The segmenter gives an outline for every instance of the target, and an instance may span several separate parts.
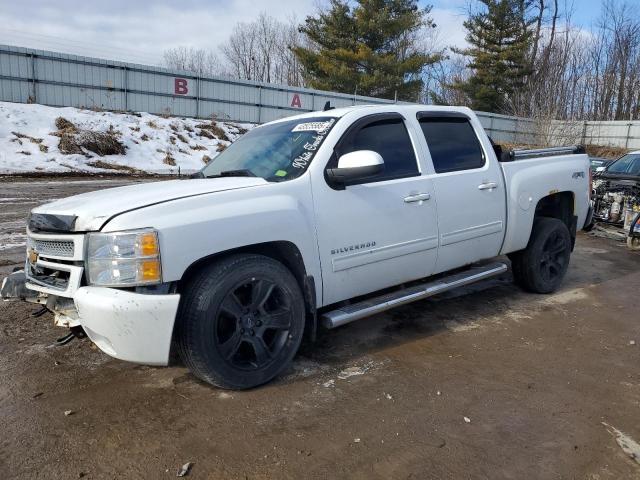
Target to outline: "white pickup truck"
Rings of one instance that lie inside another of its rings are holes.
[[[530,292],[549,293],[557,289],[567,270],[577,231],[590,222],[590,179],[588,158],[577,147],[505,152],[492,144],[474,113],[467,108],[387,105],[331,109],[278,120],[249,131],[192,178],[140,184],[82,194],[39,206],[32,211],[28,223],[27,259],[24,268],[4,280],[1,296],[39,303],[55,314],[55,322],[78,336],[88,336],[102,351],[121,360],[165,366],[178,357],[202,380],[225,388],[244,389],[270,381],[288,366],[305,336],[314,339],[319,322],[330,329],[402,304],[506,272],[507,264],[493,257],[509,255],[515,281]]]

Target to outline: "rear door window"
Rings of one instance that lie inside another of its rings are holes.
[[[442,173],[480,168],[485,165],[485,157],[479,141],[469,119],[461,117],[430,117],[418,118],[428,146],[436,173]]]

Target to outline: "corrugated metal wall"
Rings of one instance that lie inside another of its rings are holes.
[[[142,111],[151,113],[193,117],[216,117],[220,119],[254,123],[261,123],[307,111],[321,110],[327,101],[336,107],[358,104],[389,104],[389,100],[224,78],[200,77],[183,72],[141,65],[18,47],[0,45],[0,101],[31,102],[54,106],[66,106],[128,111]],[[542,122],[528,119],[482,112],[477,112],[484,127],[495,141],[528,144],[589,143],[640,149],[640,122]]]
[[[143,111],[151,113],[193,117],[210,117],[214,115],[221,119],[255,123],[261,123],[301,112],[320,110],[328,100],[335,107],[376,103],[394,103],[387,100],[231,79],[200,77],[183,72],[121,62],[8,46],[0,46],[0,101],[31,102],[54,106],[66,106],[112,110]]]

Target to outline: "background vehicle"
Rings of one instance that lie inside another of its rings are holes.
[[[600,172],[594,182],[594,218],[599,221],[622,226],[628,229],[633,219],[640,211],[640,151],[628,153],[607,166],[604,171]]]
[[[330,329],[392,307],[505,272],[508,265],[487,259],[506,254],[510,257],[516,282],[531,292],[548,293],[557,290],[567,269],[577,230],[589,222],[589,160],[579,147],[502,152],[499,159],[475,114],[467,108],[386,105],[347,108],[307,114],[273,122],[251,130],[200,172],[199,178],[146,184],[88,193],[34,208],[29,220],[26,270],[4,280],[3,295],[41,303],[56,314],[56,323],[87,334],[103,351],[119,359],[165,366],[173,349],[200,379],[226,388],[247,388],[269,381],[289,364],[305,335],[314,338],[319,321]]]
[[[633,151],[606,166],[595,178],[593,195],[594,207],[594,220],[617,226],[623,228],[627,235],[627,244],[632,249],[640,249],[640,151]]]
[[[591,171],[595,174],[604,171],[608,165],[614,161],[605,158],[589,157]]]

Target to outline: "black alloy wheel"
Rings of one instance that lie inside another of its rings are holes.
[[[177,351],[188,368],[199,378],[213,385],[231,389],[246,389],[268,382],[282,372],[289,366],[301,343],[305,325],[305,305],[299,284],[291,272],[281,263],[269,257],[253,254],[236,254],[221,259],[201,269],[181,287],[181,303],[175,331]]]
[[[291,307],[291,300],[284,289],[267,278],[254,278],[247,282],[242,282],[231,289],[226,295],[217,312],[218,318],[216,322],[215,342],[223,358],[236,368],[249,370],[264,367],[272,361],[285,346],[293,320],[293,311]]]
[[[540,261],[541,274],[545,282],[553,283],[559,276],[563,276],[566,269],[569,257],[568,252],[571,246],[566,244],[565,237],[560,230],[555,230],[546,239],[543,245]]]
[[[540,217],[535,219],[527,247],[523,250],[509,254],[512,266],[512,271],[515,282],[527,291],[538,293],[551,293],[557,290],[561,284],[569,266],[572,242],[571,235],[566,224],[559,219],[547,217]]]

